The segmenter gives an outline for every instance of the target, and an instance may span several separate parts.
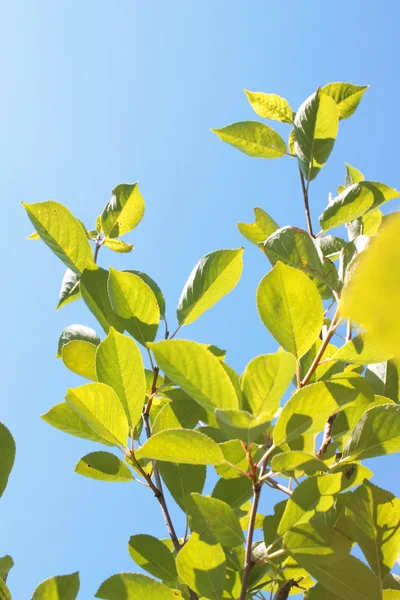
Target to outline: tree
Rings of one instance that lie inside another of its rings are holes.
[[[120,239],[140,223],[145,205],[137,184],[118,184],[93,229],[89,231],[67,208],[53,201],[23,205],[36,231],[29,237],[42,239],[66,266],[58,307],[82,298],[105,332],[103,336],[83,325],[69,325],[60,336],[57,355],[67,367],[87,382],[67,391],[65,399],[43,415],[45,421],[65,432],[108,447],[82,457],[74,470],[84,476],[111,482],[130,481],[148,486],[164,516],[169,538],[160,540],[145,533],[131,536],[128,549],[133,560],[152,577],[136,573],[119,573],[102,582],[95,597],[111,600],[146,598],[165,600],[206,598],[211,600],[273,597],[278,600],[302,591],[308,600],[391,600],[399,597],[400,579],[391,573],[400,547],[400,500],[371,482],[373,474],[363,460],[400,451],[399,364],[399,247],[400,223],[398,215],[383,216],[379,207],[400,194],[385,184],[365,180],[361,172],[347,164],[345,181],[319,218],[321,232],[314,232],[309,205],[310,185],[328,159],[338,133],[339,122],[353,115],[367,87],[335,82],[317,90],[294,113],[287,101],[274,94],[246,92],[252,107],[261,117],[281,121],[291,126],[288,146],[275,130],[260,122],[239,122],[215,131],[221,139],[251,156],[265,158],[289,156],[292,168],[298,168],[308,231],[292,226],[280,227],[262,208],[255,208],[255,223],[238,225],[239,231],[265,254],[272,266],[257,288],[257,307],[262,322],[280,345],[276,353],[254,357],[240,376],[225,362],[225,350],[178,337],[184,326],[191,324],[239,284],[244,249],[217,250],[204,256],[195,266],[180,296],[175,331],[170,334],[162,291],[149,275],[138,271],[103,270],[95,263],[102,245],[116,252],[130,252],[133,246]],[[78,573],[48,579],[37,587],[32,598],[76,598],[79,590]],[[181,538],[175,529],[164,494],[165,486],[187,517],[187,531]],[[2,448],[9,449],[0,474],[4,487],[13,463],[14,445],[7,428],[0,429]],[[272,487],[283,495],[270,516],[258,513],[260,496]],[[0,597],[11,598],[5,580],[11,558],[0,561]],[[218,474],[211,496],[202,494],[208,466]],[[326,232],[345,224],[348,240]],[[357,544],[366,560],[360,560],[350,553]],[[256,529],[262,530],[264,541],[253,541]],[[345,339],[340,348],[336,344],[342,334]],[[289,388],[290,399],[282,401]]]

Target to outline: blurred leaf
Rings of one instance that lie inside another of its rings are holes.
[[[286,153],[286,145],[284,141],[278,133],[263,123],[251,121],[246,121],[242,122],[237,122],[220,129],[210,129],[219,136],[221,140],[233,146],[239,150],[252,157],[269,159],[283,157]]]
[[[355,271],[343,291],[340,304],[340,311],[343,316],[347,316],[363,327],[373,340],[389,352],[393,352],[395,358],[400,359],[400,314],[398,310],[400,298],[400,279],[399,275],[400,253],[400,246],[398,242],[400,235],[400,214],[398,214],[378,237],[373,242],[361,256]]]
[[[375,393],[391,399],[398,403],[400,399],[400,387],[399,383],[400,377],[400,369],[393,360],[391,360],[381,363],[368,365],[365,373],[365,377],[372,387]]]
[[[80,459],[75,468],[75,472],[86,477],[102,481],[121,482],[132,481],[134,478],[128,466],[121,461],[116,455],[107,452],[101,451],[99,452],[94,452],[86,455]]]
[[[367,333],[361,333],[342,346],[330,359],[336,361],[340,360],[349,363],[364,365],[371,363],[378,363],[392,358],[392,354],[386,350],[379,347],[373,339],[372,341]]]
[[[14,561],[10,555],[6,555],[0,558],[0,579],[1,579],[5,582],[6,582],[9,571],[11,570],[14,565]],[[2,591],[0,588],[0,592]]]
[[[74,217],[66,207],[59,203],[52,201],[47,201],[33,204],[22,203],[31,221],[40,237],[46,244],[66,266],[77,274],[81,274],[86,265],[87,260],[93,260],[93,254],[85,231],[80,221]]]
[[[301,271],[278,262],[274,267],[262,280],[257,291],[257,308],[263,323],[283,348],[298,358],[304,355],[318,337],[323,321],[323,308],[319,293],[314,283]]]
[[[242,259],[243,249],[241,248],[235,250],[217,250],[201,258],[192,271],[178,301],[177,316],[179,325],[186,325],[194,322],[206,311],[216,304],[219,300],[229,293],[239,282],[242,271],[243,263]]]
[[[10,432],[6,426],[0,423],[0,494],[1,497],[7,485],[9,476],[13,467],[15,458],[16,450],[15,442]]]
[[[105,207],[101,216],[101,221],[102,229],[105,235],[110,238],[117,238],[129,232],[135,228],[141,220],[143,216],[145,208],[145,204],[137,183],[133,184],[121,184],[112,190],[112,195],[110,200]]]

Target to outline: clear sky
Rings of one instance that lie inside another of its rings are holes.
[[[165,536],[163,520],[149,490],[139,485],[99,483],[73,474],[77,460],[95,447],[47,426],[38,416],[63,399],[65,388],[82,383],[55,358],[58,335],[70,323],[96,324],[83,303],[75,303],[55,312],[64,267],[42,243],[24,241],[32,229],[20,203],[53,199],[65,204],[90,228],[117,183],[139,181],[147,206],[144,222],[126,239],[137,247],[131,255],[118,256],[102,248],[100,264],[146,271],[159,283],[167,299],[169,321],[174,325],[176,301],[190,271],[201,256],[215,249],[245,246],[244,275],[236,290],[181,335],[228,349],[228,362],[241,373],[250,358],[277,348],[260,321],[255,308],[255,289],[270,264],[255,247],[245,242],[236,229],[237,221],[251,221],[253,206],[262,206],[281,224],[305,225],[297,169],[289,159],[268,161],[251,159],[219,141],[209,130],[237,121],[255,118],[242,89],[277,93],[288,98],[294,109],[320,85],[339,80],[371,85],[354,117],[341,123],[338,140],[328,164],[310,189],[314,222],[344,176],[344,160],[363,171],[366,177],[398,188],[399,9],[395,1],[275,2],[264,0],[145,1],[17,0],[2,3],[0,27],[0,65],[2,82],[0,98],[0,191],[3,227],[0,239],[3,269],[1,366],[2,382],[0,419],[12,430],[17,442],[17,459],[8,488],[0,503],[0,556],[9,552],[17,563],[8,580],[15,600],[27,600],[38,582],[52,575],[81,570],[81,598],[91,598],[104,578],[119,571],[136,570],[126,550],[130,535],[143,532]],[[375,482],[400,494],[395,457],[383,458]],[[281,497],[273,490],[267,492],[261,510],[265,512]],[[184,519],[175,513],[181,533]],[[392,202],[389,210],[399,209],[399,203]]]

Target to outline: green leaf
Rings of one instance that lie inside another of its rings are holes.
[[[318,245],[310,235],[309,233],[296,227],[283,227],[272,234],[265,242],[263,246],[264,251],[273,266],[279,261],[292,267],[299,269],[307,274],[311,279],[315,278],[327,285],[332,289],[337,291],[339,286],[337,269],[331,261],[325,258]]]
[[[307,600],[340,600],[340,597],[335,593],[328,590],[318,583],[317,585],[310,589],[307,596]]]
[[[66,367],[73,372],[85,378],[95,381],[97,380],[95,361],[97,345],[87,341],[81,340],[73,340],[62,346],[61,351],[61,357]]]
[[[181,464],[177,464],[165,462],[158,462],[157,467],[171,495],[180,508],[184,511],[183,500],[186,496],[192,492],[202,493],[206,478],[206,465]]]
[[[323,323],[323,307],[319,293],[314,283],[301,271],[278,262],[274,267],[262,280],[257,291],[257,306],[261,319],[266,327],[282,347],[298,358],[304,355],[318,337]]]
[[[335,236],[329,235],[322,235],[315,239],[315,242],[318,246],[325,257],[333,261],[339,258],[341,249],[346,245],[346,241],[341,238]]]
[[[399,383],[400,377],[400,369],[392,359],[386,362],[369,365],[365,373],[365,377],[372,387],[374,391],[374,393],[391,399],[398,403],[400,399],[400,387]]]
[[[168,398],[173,400],[168,403],[160,410],[155,419],[153,424],[152,433],[157,433],[163,430],[168,429],[180,428],[193,429],[201,419],[203,421],[206,417],[206,411],[179,388],[166,392]]]
[[[104,600],[128,600],[132,599],[171,600],[181,600],[182,598],[178,592],[151,578],[145,575],[134,573],[121,573],[112,576],[102,583],[95,596]]]
[[[365,480],[363,485],[357,488],[350,498],[346,505],[346,530],[353,540],[359,545],[372,569],[379,579],[383,580],[395,564],[398,554],[400,543],[399,517],[400,513],[400,500],[391,493],[380,488]]]
[[[166,305],[165,299],[161,290],[157,283],[146,273],[136,270],[128,270],[125,272],[131,273],[141,278],[152,290],[157,300],[160,312],[161,318],[165,319]]]
[[[228,479],[224,478],[220,478],[213,489],[212,496],[229,504],[236,511],[246,502],[252,497],[252,486],[250,478],[240,477]]]
[[[313,180],[327,161],[332,150],[338,132],[339,114],[335,101],[318,89],[315,93],[310,96],[301,106],[296,114],[294,121],[295,154],[297,155],[301,171],[307,181]]]
[[[243,477],[243,473],[239,473],[238,468],[247,473],[249,467],[248,460],[243,444],[238,440],[229,440],[224,442],[219,443],[219,447],[222,452],[226,462],[227,463],[217,467],[216,468],[217,473],[222,477],[228,479],[232,478]],[[257,460],[253,455],[253,460]],[[232,465],[236,467],[235,469]]]
[[[364,402],[368,402],[369,387],[361,377],[357,376],[329,381],[322,381],[308,385],[296,391],[285,405],[279,417],[273,432],[274,445],[278,446],[284,442],[289,442],[306,432],[310,434],[322,431],[329,417],[334,414],[343,406],[361,398]]]
[[[349,240],[352,241],[357,237],[361,235],[366,235],[371,236],[376,235],[379,231],[383,218],[382,212],[378,209],[373,209],[365,214],[361,217],[346,224],[346,228],[348,232]]]
[[[93,254],[85,231],[80,221],[74,217],[70,211],[61,204],[53,201],[48,201],[32,204],[22,203],[25,209],[38,234],[46,244],[66,266],[74,272],[78,274],[82,273],[86,265],[87,260],[93,260]]]
[[[308,383],[313,383],[317,381],[330,379],[335,373],[339,373],[343,371],[345,367],[344,363],[339,361],[331,362],[327,361],[338,351],[338,348],[332,344],[328,344],[324,352],[322,364],[318,365],[314,372],[310,378]],[[300,365],[300,374],[301,380],[307,374],[322,344],[322,340],[318,338],[307,353],[301,358]],[[326,322],[324,319],[324,327],[326,330]],[[327,326],[330,326],[330,320]]]
[[[9,571],[11,570],[14,565],[14,561],[10,555],[6,555],[0,558],[0,579],[1,579],[5,582],[6,582]],[[1,593],[1,588],[0,591]]]
[[[88,264],[81,276],[80,285],[80,290],[85,303],[96,318],[107,334],[111,326],[122,332],[124,329],[124,324],[113,309],[108,294],[108,279],[109,275],[107,271],[99,267],[93,263]]]
[[[287,100],[275,94],[269,94],[261,92],[252,92],[244,89],[244,91],[253,109],[259,116],[286,123],[293,123],[294,114]]]
[[[112,305],[117,314],[125,319],[125,327],[134,338],[146,347],[148,341],[153,341],[156,335],[160,319],[160,311],[156,297],[150,286],[144,282],[142,278],[132,273],[118,271],[110,267],[108,286],[108,290]]]
[[[115,252],[120,253],[127,253],[131,252],[134,248],[133,244],[127,243],[121,240],[117,239],[109,238],[105,238],[103,244],[110,249]]]
[[[87,342],[92,344],[96,346],[100,343],[100,339],[95,331],[91,328],[85,326],[83,325],[75,324],[67,327],[62,331],[59,338],[58,345],[57,358],[61,358],[62,349],[65,345],[73,341],[79,340]]]
[[[257,245],[263,242],[275,231],[279,229],[279,225],[261,208],[254,208],[255,222],[251,224],[248,224],[240,222],[237,225],[240,233],[249,241]]]
[[[94,452],[86,455],[80,459],[75,468],[75,472],[86,477],[102,481],[121,482],[131,481],[134,479],[129,467],[125,464],[115,455],[104,451]]]
[[[137,182],[134,184],[121,184],[112,190],[112,195],[110,200],[106,205],[101,216],[101,223],[104,234],[109,238],[117,238],[129,232],[135,228],[141,220],[144,214],[145,206],[144,200],[139,190]]]
[[[321,215],[319,219],[322,229],[326,231],[334,227],[336,227],[363,216],[370,211],[375,209],[392,199],[399,197],[399,192],[393,188],[391,188],[382,183],[370,181],[361,181],[348,187],[340,194],[330,202]]]
[[[243,410],[229,409],[216,409],[215,412],[218,424],[223,431],[233,438],[239,439],[249,444],[260,436],[267,428],[268,424],[271,424],[273,417],[271,414],[267,413],[261,414],[254,418],[249,412]]]
[[[78,594],[80,585],[79,577],[79,573],[76,572],[69,575],[65,575],[52,577],[43,581],[35,590],[32,597],[32,600],[75,600]]]
[[[226,565],[225,555],[221,545],[219,543],[211,544],[201,541],[195,533],[192,533],[188,541],[180,551],[176,561],[176,565],[179,577],[191,589],[199,595],[212,600],[221,600],[225,585]]]
[[[88,424],[98,436],[115,445],[125,447],[127,442],[128,432],[128,424],[124,409],[117,395],[112,388],[102,383],[91,383],[75,388],[67,390],[66,400],[71,406]]]
[[[1,497],[7,485],[9,476],[13,467],[16,450],[15,442],[9,430],[0,422],[0,495]]]
[[[346,163],[345,164],[346,169],[345,182],[345,187],[348,187],[353,184],[362,181],[364,181],[365,178],[363,174],[357,169]]]
[[[164,543],[151,535],[141,534],[130,536],[128,549],[132,560],[140,567],[155,577],[167,582],[174,582],[177,578],[177,572],[173,555]]]
[[[216,304],[219,300],[229,293],[239,282],[243,266],[242,254],[244,249],[240,248],[236,250],[217,250],[201,258],[192,271],[179,299],[177,311],[177,317],[179,325],[186,325],[194,322],[206,311]]]
[[[262,123],[251,121],[246,121],[242,122],[237,122],[220,129],[210,129],[219,136],[221,140],[233,146],[239,150],[252,157],[269,159],[274,158],[279,158],[285,155],[287,151],[285,142],[278,133],[269,127]]]
[[[238,546],[244,543],[244,538],[238,518],[229,504],[218,499],[207,496],[205,497],[196,493],[192,493],[183,500],[184,507],[190,519],[191,530],[196,532],[202,540],[212,544],[218,542],[224,547],[230,548]]]
[[[320,91],[331,97],[335,102],[337,106],[340,120],[348,118],[354,113],[360,102],[363,95],[369,86],[358,86],[353,84],[342,82],[336,82],[325,85]]]
[[[363,465],[356,463],[346,463],[340,463],[333,467],[332,465],[330,472],[333,474],[338,473],[343,473],[341,491],[348,490],[361,484],[362,484],[365,479],[370,479],[373,475],[372,471]]]
[[[328,360],[338,361],[338,360],[350,363],[363,365],[373,363],[379,363],[391,359],[393,354],[379,347],[374,340],[371,340],[370,336],[366,333],[361,333],[345,344]]]
[[[39,234],[35,231],[34,232],[25,238],[28,240],[42,241],[41,240],[41,238]]]
[[[325,475],[309,477],[303,481],[294,489],[293,493],[287,502],[285,509],[277,530],[278,535],[281,536],[294,527],[298,527],[301,523],[307,523],[314,516],[319,513],[325,513],[334,505],[334,497],[341,491],[342,473],[336,473],[331,475]]]
[[[388,404],[374,407],[366,412],[354,429],[344,449],[343,458],[350,460],[362,460],[393,453],[400,451],[400,405]]]
[[[4,580],[0,578],[0,600],[12,600],[10,591],[9,590]]]
[[[278,528],[287,504],[287,500],[279,502],[273,507],[274,513],[273,515],[266,515],[264,518],[263,524],[264,542],[267,547],[275,543],[278,537]]]
[[[274,415],[279,408],[280,400],[290,383],[296,371],[296,361],[293,355],[286,352],[280,351],[274,354],[267,354],[259,356],[249,362],[241,378],[241,387],[252,412],[255,417],[267,413]]]
[[[207,410],[213,411],[215,407],[224,408],[238,408],[238,399],[234,387],[221,362],[208,350],[203,346],[195,342],[184,340],[167,340],[156,343],[149,344],[158,365],[166,375],[202,406]]]
[[[134,428],[140,420],[146,393],[146,381],[142,356],[136,343],[130,338],[111,328],[108,335],[98,347],[96,355],[96,369],[98,381],[110,386],[117,394],[125,412],[130,429]]]
[[[95,433],[92,429],[71,407],[67,402],[62,402],[55,405],[46,413],[41,416],[43,420],[54,427],[71,435],[92,441],[107,445],[114,445]]]
[[[57,309],[58,309],[75,300],[81,297],[79,286],[79,276],[70,269],[67,269],[65,273],[62,281]]]
[[[297,559],[303,567],[319,582],[326,588],[337,595],[344,600],[381,600],[382,597],[378,579],[366,565],[356,558],[350,555],[342,561],[325,564],[315,562],[312,557],[307,557],[303,555]]]
[[[325,463],[314,455],[300,451],[292,451],[290,452],[285,452],[277,454],[272,458],[271,467],[274,472],[292,472],[298,470],[303,471],[308,475],[313,475],[319,472],[326,472],[329,470]]]
[[[322,522],[315,519],[308,523],[303,523],[293,528],[284,535],[284,547],[289,553],[293,557],[299,562],[301,562],[300,556],[312,557],[314,562],[320,564],[327,564],[343,560],[349,555],[352,545],[352,541],[331,527],[329,527]]]
[[[136,453],[137,458],[144,458],[175,463],[198,465],[218,465],[226,462],[219,446],[208,437],[197,431],[181,429],[169,429],[156,434],[149,438],[141,448]]]

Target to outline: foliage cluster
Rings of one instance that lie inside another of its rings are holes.
[[[166,318],[166,303],[161,289],[148,274],[135,270],[106,270],[97,265],[98,250],[104,246],[115,252],[129,253],[133,246],[120,238],[140,224],[146,206],[137,184],[118,184],[91,231],[64,206],[54,201],[23,205],[36,231],[29,237],[42,240],[66,266],[57,308],[81,298],[100,324],[104,336],[84,325],[71,324],[62,331],[58,343],[58,356],[69,370],[83,377],[85,384],[67,390],[65,400],[49,409],[42,419],[62,431],[107,447],[82,456],[75,468],[77,474],[103,481],[140,483],[148,487],[162,509],[169,537],[161,540],[146,534],[132,535],[127,548],[134,562],[147,573],[118,573],[103,581],[95,597],[111,600],[150,598],[157,600],[242,600],[268,597],[283,600],[302,591],[308,600],[394,600],[400,598],[400,578],[391,573],[400,549],[400,499],[370,482],[373,475],[364,460],[400,451],[400,399],[399,248],[400,223],[398,215],[382,216],[381,206],[400,194],[383,183],[365,180],[360,171],[346,164],[346,178],[319,218],[321,231],[314,234],[309,206],[309,186],[329,158],[342,121],[353,115],[367,87],[335,82],[317,90],[294,112],[287,101],[277,95],[245,91],[257,115],[290,125],[289,143],[263,122],[239,122],[214,131],[221,139],[254,158],[289,157],[292,168],[298,168],[308,230],[293,226],[280,227],[262,208],[255,208],[255,223],[238,223],[240,233],[264,253],[272,266],[258,286],[256,300],[261,321],[280,346],[277,352],[254,357],[240,376],[227,364],[225,350],[179,337],[183,330],[237,286],[242,272],[243,248],[216,250],[201,258],[188,278],[178,303],[176,331],[170,333]],[[80,576],[76,573],[47,579],[33,592],[33,600],[76,599]],[[15,445],[9,431],[1,424],[0,492],[4,491],[14,461]],[[176,532],[164,493],[165,487],[187,519],[186,532]],[[270,490],[281,497],[270,516],[259,513],[260,496]],[[6,580],[12,559],[0,558],[0,599],[11,599]],[[211,495],[202,494],[208,469],[215,481]],[[345,225],[347,240],[340,231],[333,236],[330,230]]]

